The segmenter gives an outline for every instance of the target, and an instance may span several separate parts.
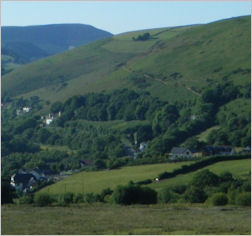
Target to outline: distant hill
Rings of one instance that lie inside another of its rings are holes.
[[[163,100],[175,101],[193,99],[201,95],[204,88],[211,87],[222,81],[233,81],[236,85],[245,86],[250,82],[250,16],[245,16],[224,20],[202,25],[196,25],[183,27],[165,28],[125,33],[104,39],[49,57],[40,60],[24,66],[3,77],[2,93],[9,96],[25,95],[27,96],[38,95],[51,101],[64,100],[74,95],[107,90],[126,88],[149,91],[153,96],[157,96]],[[151,35],[148,40],[140,41],[132,40],[147,32]]]
[[[2,41],[2,54],[5,58],[1,61],[5,65],[9,63],[21,64],[30,62],[34,60],[61,52],[93,41],[99,39],[106,37],[113,35],[112,34],[103,30],[101,30],[89,25],[79,24],[56,24],[52,25],[30,26],[21,27],[9,26],[1,27]]]

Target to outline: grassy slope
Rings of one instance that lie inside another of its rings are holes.
[[[26,96],[39,95],[43,98],[52,101],[63,100],[72,95],[96,91],[108,90],[125,87],[138,89],[128,78],[134,70],[140,72],[150,85],[146,89],[153,95],[169,101],[189,99],[199,95],[202,88],[218,81],[226,75],[228,80],[234,80],[238,85],[248,83],[250,79],[250,74],[232,73],[239,68],[246,69],[250,68],[250,17],[241,17],[212,23],[204,25],[148,30],[153,38],[145,42],[133,41],[132,38],[147,31],[132,32],[119,35],[76,48],[70,51],[32,63],[5,76],[2,84],[3,94],[18,95],[26,93]],[[178,78],[171,76],[176,72],[180,73],[182,77]]]
[[[40,234],[47,235],[49,234],[54,235],[94,235],[92,234],[101,235],[106,234],[111,235],[122,234],[126,235],[133,234],[153,235],[162,234],[180,235],[191,234],[208,234],[217,235],[224,234],[229,235],[233,234],[237,235],[250,234],[251,230],[251,223],[250,208],[224,207],[206,207],[202,205],[197,205],[196,207],[188,206],[172,206],[166,205],[144,206],[127,206],[105,205],[84,205],[82,206],[60,207],[42,207],[20,206],[2,206],[2,234],[9,234],[14,235],[19,234],[26,235],[24,234],[36,235]]]
[[[249,176],[248,175],[248,174],[251,169],[251,159],[246,159],[242,160],[236,160],[220,162],[214,164],[206,167],[202,169],[183,175],[179,175],[174,178],[164,180],[157,183],[151,184],[147,186],[153,188],[158,191],[166,187],[167,187],[179,184],[185,184],[189,183],[192,178],[195,174],[196,173],[204,169],[208,169],[213,172],[217,174],[223,173],[223,172],[227,171],[231,172],[234,176],[239,177]]]
[[[179,162],[177,163],[173,163],[145,165],[136,166],[128,167],[124,167],[120,169],[112,170],[99,171],[89,172],[83,172],[77,173],[53,185],[44,188],[39,192],[62,193],[66,191],[77,193],[80,192],[93,192],[98,193],[105,188],[109,187],[112,189],[119,185],[127,184],[130,180],[135,181],[143,180],[150,178],[155,178],[159,174],[165,171],[171,171],[185,164],[190,164],[190,162]],[[248,174],[250,167],[251,160],[245,159],[247,160],[240,160],[220,162],[204,168],[212,171],[217,174],[219,174],[226,171],[230,171],[234,176],[241,176]],[[177,177],[161,181],[158,183],[147,185],[153,188],[159,190],[167,186],[178,184],[188,183],[192,177],[196,172],[194,172],[184,175],[178,175]]]
[[[122,184],[127,184],[130,180],[135,181],[156,177],[160,173],[166,170],[170,171],[174,169],[179,167],[184,164],[188,164],[191,162],[181,162],[177,163],[156,164],[148,165],[143,165],[128,167],[124,167],[120,169],[99,171],[89,172],[83,172],[77,173],[53,185],[44,188],[39,192],[61,193],[65,192],[65,186],[67,191],[74,192],[93,192],[98,193],[105,188],[109,187],[113,189],[118,185]]]

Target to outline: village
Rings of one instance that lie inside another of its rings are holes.
[[[83,171],[83,167],[92,167],[94,164],[94,160],[86,158],[79,160],[79,169],[64,171],[62,171],[59,173],[52,171],[49,164],[40,165],[30,170],[19,169],[18,172],[12,175],[10,185],[14,187],[17,192],[21,194],[38,191],[41,188],[59,181],[63,179],[76,172]],[[170,153],[168,154],[169,158],[169,162],[191,160],[200,159],[211,156],[215,156],[242,154],[251,154],[251,147],[245,148],[237,153],[232,146],[222,146],[206,146],[203,150],[203,152],[199,152],[193,148],[181,147],[173,147]],[[137,157],[137,153],[142,152],[147,146],[147,142],[142,142],[139,146],[138,150],[134,152],[128,152],[134,159]],[[154,178],[152,182],[159,182],[159,178]]]

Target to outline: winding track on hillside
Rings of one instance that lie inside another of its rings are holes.
[[[168,83],[158,78],[156,78],[150,75],[145,73],[146,74],[143,74],[145,78],[146,78],[158,81],[167,86],[169,86]],[[189,86],[185,86],[181,84],[182,86],[191,92],[198,96],[200,96],[200,93],[197,92],[190,87]],[[134,71],[125,65],[124,66],[123,64],[122,69],[129,73],[134,73]]]

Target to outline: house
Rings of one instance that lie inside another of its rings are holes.
[[[46,121],[46,125],[50,125],[53,121],[53,118],[47,118]]]
[[[30,186],[36,182],[36,177],[33,175],[29,173],[17,173],[11,176],[11,183],[10,183],[13,187],[21,192],[22,192],[26,189],[30,189]]]
[[[190,158],[194,157],[197,152],[196,150],[192,148],[180,147],[173,147],[169,156],[170,156],[171,159],[186,158]]]
[[[238,153],[242,154],[251,154],[251,147],[249,146],[245,148]]]
[[[235,153],[235,151],[232,146],[224,146],[220,145],[218,146],[206,146],[203,150],[203,154],[204,156],[215,155],[234,155]]]
[[[141,144],[140,142],[139,151],[145,151],[143,150],[147,147],[147,143],[143,142]]]
[[[24,107],[22,108],[23,112],[30,112],[31,108],[32,107]]]
[[[94,161],[89,159],[81,159],[83,160],[79,160],[79,163],[81,168],[86,166],[90,166],[94,164]]]
[[[35,168],[29,172],[31,174],[35,176],[36,180],[46,180],[48,179],[46,175],[42,170],[37,167]]]

